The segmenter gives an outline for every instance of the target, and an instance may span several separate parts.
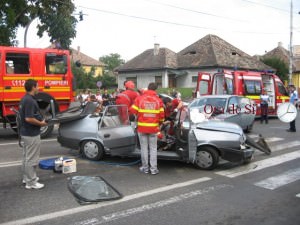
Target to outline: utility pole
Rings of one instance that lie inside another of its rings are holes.
[[[293,45],[292,41],[293,35],[293,5],[292,0],[291,0],[290,13],[290,41],[289,62],[289,85],[293,84],[292,83],[292,74],[293,70],[292,72],[293,64]]]
[[[26,26],[24,34],[24,48],[28,47],[27,46],[27,35],[28,29],[30,25],[36,17],[32,19],[31,19]]]

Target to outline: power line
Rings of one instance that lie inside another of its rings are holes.
[[[265,7],[274,9],[280,11],[287,13],[291,13],[290,12],[289,10],[280,8],[265,4],[257,2],[255,2],[248,0],[240,0],[251,4],[253,4],[263,6]],[[292,13],[295,14],[299,14],[296,12]]]
[[[135,19],[143,20],[161,23],[174,25],[179,26],[194,28],[198,29],[215,30],[222,30],[229,31],[228,29],[220,29],[211,27],[207,27],[194,25],[180,23],[169,21],[160,20],[151,18],[138,16],[122,13],[106,10],[89,7],[80,5],[77,6],[80,7],[84,9],[100,12],[108,14],[116,15],[130,18]],[[232,32],[242,33],[249,34],[265,34],[269,35],[280,34],[282,33],[268,32],[263,32],[245,31],[230,31]],[[65,4],[62,0],[52,0],[58,2]],[[211,14],[211,16],[215,16],[217,15]],[[201,13],[198,11],[194,11],[199,13]],[[187,10],[189,9],[184,9]],[[152,0],[148,0],[150,1]]]
[[[180,26],[195,28],[199,29],[216,30],[221,30],[230,31],[227,29],[220,29],[216,28],[199,26],[186,24],[179,23],[168,21],[159,20],[150,18],[137,16],[116,12],[105,10],[99,9],[83,6],[78,6],[85,9],[90,10],[101,12],[109,14],[113,14],[115,15],[127,17],[135,19],[145,20],[149,21],[162,23]],[[234,32],[250,34],[252,33],[255,34],[267,34],[269,35],[280,34],[282,33],[268,32],[261,32],[243,31],[231,31]]]
[[[194,10],[190,9],[177,6],[170,4],[159,2],[151,0],[143,0],[145,1],[161,5],[167,6],[169,7],[178,9],[186,11],[205,15],[219,18],[224,19],[243,22],[249,22],[245,20],[241,20],[233,18],[222,16],[218,15],[205,12],[197,11],[199,10]]]
[[[156,22],[181,26],[196,28],[205,29],[214,30],[218,30],[215,28],[206,27],[193,25],[179,23],[168,21],[166,21],[155,19],[144,17],[137,16],[125,14],[123,13],[116,12],[105,10],[93,8],[88,7],[84,6],[79,6],[79,7],[90,10],[101,12],[109,14],[112,14],[127,17],[136,19],[145,20]]]

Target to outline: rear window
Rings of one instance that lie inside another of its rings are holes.
[[[196,100],[190,104],[190,107],[202,107],[209,106],[220,108],[224,108],[226,104],[226,98],[204,98]]]

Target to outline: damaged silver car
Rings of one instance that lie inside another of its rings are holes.
[[[218,164],[220,158],[232,162],[246,163],[250,161],[256,148],[269,154],[270,150],[265,142],[261,140],[257,143],[245,135],[241,127],[235,124],[219,121],[202,121],[203,115],[197,111],[184,107],[184,109],[179,111],[174,122],[174,137],[167,136],[163,140],[159,139],[158,148],[158,159],[176,160],[194,164],[197,168],[208,170],[214,169]],[[114,156],[118,156],[139,157],[140,151],[138,140],[134,125],[129,120],[126,106],[118,105],[107,106],[102,113],[95,115],[88,108],[92,105],[87,105],[83,109],[58,115],[55,119],[60,122],[58,133],[58,142],[63,146],[68,148],[77,149],[88,159],[93,160],[100,160],[107,155]]]

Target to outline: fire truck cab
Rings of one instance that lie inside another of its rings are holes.
[[[264,72],[242,71],[231,71],[221,70],[223,71],[212,74],[210,73],[205,73],[199,72],[198,77],[197,85],[194,94],[194,98],[203,95],[213,95],[228,94],[245,96],[251,99],[255,102],[256,106],[256,115],[260,115],[260,95],[264,92],[269,95],[269,115],[276,115],[277,108],[280,104],[289,100],[289,96],[287,91],[283,83],[278,76],[272,73]]]
[[[34,79],[38,81],[39,92],[36,96],[41,112],[46,119],[52,116],[54,110],[57,112],[68,109],[70,102],[74,100],[73,77],[71,70],[71,63],[69,51],[65,50],[48,48],[44,49],[26,48],[8,47],[0,46],[0,121],[3,122],[5,129],[9,124],[12,129],[16,130],[16,117],[12,108],[18,109],[18,107],[20,100],[25,94],[24,84],[27,79]],[[41,134],[42,138],[47,136],[53,131],[53,126],[49,126],[42,129]],[[54,109],[50,107],[50,102],[54,101]]]

